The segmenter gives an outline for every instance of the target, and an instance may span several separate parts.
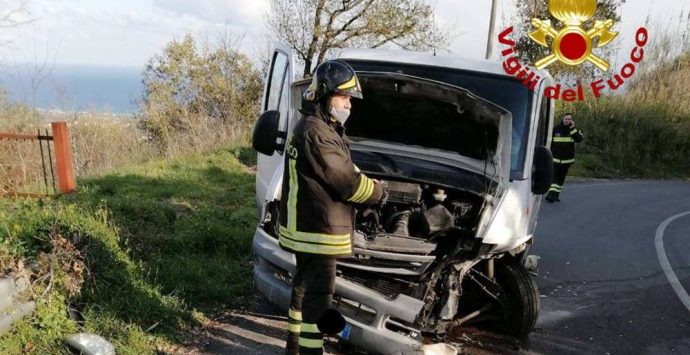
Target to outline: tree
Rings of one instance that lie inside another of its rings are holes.
[[[183,40],[170,42],[164,49],[162,53],[150,59],[144,70],[144,91],[140,109],[141,126],[161,149],[167,149],[174,137],[193,138],[199,141],[204,139],[203,135],[213,131],[218,128],[240,130],[246,128],[258,115],[258,102],[263,88],[261,75],[246,55],[231,48],[227,41],[214,45],[207,44],[199,48],[193,36],[187,35]],[[206,137],[209,141],[214,137]],[[205,130],[198,129],[205,126]]]
[[[534,63],[551,53],[551,39],[548,40],[549,48],[543,47],[530,39],[527,34],[536,30],[531,23],[532,19],[550,20],[556,30],[562,29],[565,25],[548,12],[548,0],[517,1],[517,20],[515,24],[516,47],[522,61],[529,63]],[[588,76],[594,77],[602,74],[597,68],[589,64],[584,64],[577,66],[570,66],[557,62],[550,65],[548,69],[554,77],[564,80],[575,77]],[[585,29],[591,28],[597,20],[604,21],[611,18],[615,21],[614,26],[621,21],[618,11],[623,0],[603,0],[598,2],[596,14],[581,26]],[[613,44],[595,49],[596,55],[610,62],[615,56],[616,49]]]
[[[31,23],[34,19],[29,18],[30,13],[29,10],[29,0],[22,0],[8,10],[0,10],[0,31],[5,32],[9,29],[14,28]],[[0,47],[3,47],[12,41],[9,39],[0,37]]]
[[[277,38],[291,45],[304,67],[303,73],[306,78],[311,74],[316,65],[322,62],[331,50],[349,47],[364,47],[377,48],[388,45],[392,45],[405,49],[423,51],[447,48],[451,39],[451,31],[440,29],[435,25],[431,6],[425,0],[271,0],[271,10],[268,16],[268,26]]]

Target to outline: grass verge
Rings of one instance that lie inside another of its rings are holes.
[[[146,354],[185,341],[184,332],[203,320],[203,312],[237,302],[251,290],[251,238],[255,224],[254,175],[237,157],[251,164],[251,155],[247,148],[235,148],[208,155],[195,155],[173,160],[153,162],[81,181],[79,193],[49,201],[0,200],[0,272],[7,273],[27,265],[32,273],[31,297],[37,302],[37,311],[0,338],[0,353],[67,353],[61,338],[80,329],[102,335],[116,346],[118,354]],[[80,311],[84,322],[70,318],[67,311],[68,307]]]

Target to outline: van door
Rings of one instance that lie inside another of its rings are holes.
[[[550,148],[553,125],[553,120],[555,108],[555,103],[553,99],[547,98],[543,95],[543,90],[551,83],[548,81],[544,81],[541,86],[540,90],[538,91],[540,99],[538,103],[537,120],[536,132],[534,146],[544,146]],[[532,195],[532,212],[529,223],[527,233],[529,235],[533,235],[536,229],[538,213],[541,205],[543,195]]]
[[[271,56],[271,60],[268,71],[265,84],[264,94],[262,102],[262,112],[273,110],[280,111],[280,117],[279,130],[284,133],[278,135],[281,137],[286,137],[290,119],[290,89],[291,85],[294,80],[293,70],[294,66],[292,52],[289,46],[281,44],[275,44]],[[275,151],[273,155],[269,156],[259,153],[257,159],[256,189],[257,215],[260,219],[264,208],[266,194],[268,187],[275,176],[282,176],[282,172],[284,160],[284,153],[282,149]],[[279,143],[284,143],[284,138],[279,138]]]

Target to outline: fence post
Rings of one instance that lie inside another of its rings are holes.
[[[56,164],[58,179],[58,185],[61,192],[65,193],[69,193],[76,190],[76,183],[74,174],[71,150],[67,125],[66,122],[53,122],[52,124],[54,149],[55,147]]]

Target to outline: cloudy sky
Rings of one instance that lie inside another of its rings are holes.
[[[11,40],[13,45],[3,48],[0,59],[16,63],[34,61],[35,56],[42,57],[47,51],[60,64],[82,64],[104,66],[142,67],[148,58],[157,53],[169,41],[189,33],[199,36],[212,36],[228,22],[234,34],[242,37],[242,49],[252,54],[260,54],[265,45],[267,37],[263,17],[268,8],[267,0],[122,0],[115,1],[91,0],[29,0],[28,13],[18,14],[16,19],[33,18],[34,22],[19,29],[0,31],[0,42]],[[484,54],[491,0],[430,0],[436,10],[437,20],[440,25],[453,27],[459,34],[450,48],[452,53],[473,58],[482,58]],[[635,30],[644,23],[648,16],[674,28],[678,26],[681,10],[687,16],[690,6],[690,0],[628,0],[622,10],[623,23],[616,26],[621,33],[618,39],[623,50],[632,45]],[[510,19],[515,0],[500,0],[502,11],[501,18]],[[0,16],[25,0],[0,0]]]

